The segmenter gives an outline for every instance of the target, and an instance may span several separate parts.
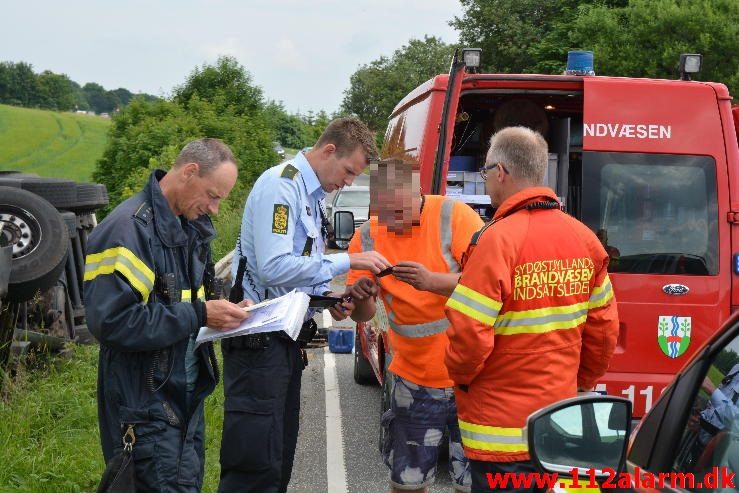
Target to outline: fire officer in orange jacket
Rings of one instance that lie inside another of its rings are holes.
[[[485,473],[534,472],[522,432],[527,418],[533,411],[557,401],[575,396],[578,390],[590,390],[607,369],[615,347],[618,331],[616,304],[607,271],[608,256],[596,235],[584,225],[562,211],[553,190],[542,185],[548,162],[547,144],[541,135],[525,127],[508,127],[493,135],[482,173],[493,205],[497,210],[492,222],[475,235],[466,254],[461,279],[444,308],[452,326],[447,332],[450,342],[445,359],[450,377],[454,380],[462,442],[472,470],[472,492],[490,491]]]
[[[442,362],[448,341],[445,333],[450,324],[444,314],[444,306],[459,278],[460,262],[472,236],[483,224],[478,214],[464,203],[446,197],[420,194],[420,177],[410,164],[395,159],[371,165],[371,186],[373,215],[360,229],[350,243],[349,253],[376,250],[393,265],[392,274],[377,278],[369,271],[350,270],[347,280],[355,301],[354,320],[366,321],[374,315],[377,290],[388,315],[390,345],[393,355],[388,375],[393,383],[390,409],[383,415],[382,425],[385,429],[384,460],[390,471],[391,492],[423,493],[434,482],[439,449],[445,430],[450,436],[449,470],[457,493],[469,491],[470,479],[469,466],[462,449],[451,380]]]

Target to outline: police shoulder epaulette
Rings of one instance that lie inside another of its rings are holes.
[[[296,167],[291,164],[287,164],[284,168],[280,176],[283,178],[295,179],[295,178],[299,172],[299,171]]]
[[[150,223],[153,218],[153,210],[151,206],[148,202],[144,201],[138,207],[135,213],[134,212],[134,217],[142,221],[146,224]]]

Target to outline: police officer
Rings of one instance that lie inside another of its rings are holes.
[[[353,268],[364,269],[377,273],[391,265],[377,252],[323,254],[329,225],[324,208],[324,195],[351,183],[377,155],[372,133],[365,124],[354,118],[341,118],[331,122],[311,150],[264,172],[256,182],[246,202],[232,269],[237,285],[241,287],[246,298],[261,301],[281,295],[295,289],[311,294],[329,294],[329,280]],[[290,479],[298,433],[301,377],[305,362],[300,345],[281,332],[232,338],[223,340],[225,409],[220,461],[221,471],[220,492],[251,492],[268,493],[285,492]],[[316,330],[310,309],[299,340],[306,344]],[[354,307],[349,301],[330,308],[331,315],[338,320],[346,317]],[[238,283],[238,258],[246,259],[243,279]]]
[[[209,299],[213,293],[210,242],[216,233],[208,215],[217,213],[220,201],[226,197],[236,182],[237,170],[234,156],[226,145],[215,139],[201,139],[189,143],[183,148],[170,172],[154,171],[142,191],[119,205],[95,229],[89,237],[84,279],[87,324],[100,343],[98,382],[98,409],[101,443],[106,462],[123,449],[122,436],[136,437],[133,449],[138,491],[197,492],[203,483],[204,443],[203,401],[215,387],[218,373],[212,346],[208,343],[195,347],[195,338],[200,327],[205,325],[222,330],[235,328],[246,317],[244,310],[225,300]]]

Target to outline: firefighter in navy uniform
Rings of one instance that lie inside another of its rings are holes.
[[[352,118],[341,118],[330,123],[313,148],[306,154],[300,153],[292,160],[269,169],[260,176],[247,199],[232,268],[237,293],[232,302],[244,296],[257,301],[276,297],[296,289],[310,294],[329,295],[329,282],[333,277],[347,272],[350,267],[378,272],[391,265],[377,252],[324,254],[328,225],[324,204],[325,194],[351,184],[377,154],[372,133],[364,123]],[[285,492],[290,479],[298,433],[301,377],[306,361],[302,347],[309,342],[316,329],[310,309],[297,343],[282,332],[235,337],[223,341],[225,412],[220,461],[221,467],[220,493],[249,492],[268,493]],[[346,318],[354,307],[349,301],[329,309],[336,320]]]
[[[192,141],[182,150],[170,172],[155,171],[142,191],[119,205],[95,228],[88,241],[84,287],[88,327],[100,343],[98,378],[98,412],[102,447],[106,463],[122,449],[122,435],[130,428],[135,437],[133,449],[138,491],[199,492],[203,481],[204,445],[203,401],[215,388],[218,376],[212,345],[207,343],[195,348],[195,336],[202,325],[224,330],[237,327],[247,315],[240,307],[225,300],[205,300],[214,294],[210,245],[215,232],[207,213],[217,213],[219,202],[228,195],[237,178],[235,159],[227,146],[214,138]]]

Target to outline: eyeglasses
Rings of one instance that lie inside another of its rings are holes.
[[[509,174],[508,170],[504,167],[502,163],[493,163],[495,164],[483,166],[480,170],[480,174],[484,181],[485,180],[487,179],[487,172],[492,169],[499,167],[505,174]]]

